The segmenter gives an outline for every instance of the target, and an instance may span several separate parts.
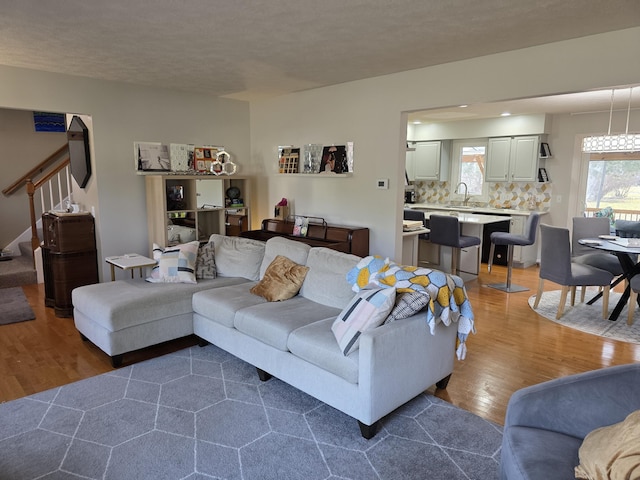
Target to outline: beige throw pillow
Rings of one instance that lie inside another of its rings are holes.
[[[251,289],[251,293],[261,296],[270,302],[290,299],[298,293],[304,280],[309,268],[296,263],[286,257],[281,255],[277,255],[267,268],[262,279]]]
[[[580,465],[574,468],[576,479],[595,480],[609,480],[636,479],[640,478],[640,409],[628,415],[623,422],[597,429],[589,433],[585,438],[579,450]]]

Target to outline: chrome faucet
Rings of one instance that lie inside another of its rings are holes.
[[[458,190],[461,185],[464,186],[464,196],[463,205],[466,206],[468,205],[468,200],[469,202],[470,197],[468,194],[468,187],[466,183],[464,182],[459,182],[456,187],[454,191],[455,193],[459,193]]]

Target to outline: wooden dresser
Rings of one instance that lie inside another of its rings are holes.
[[[294,224],[293,219],[264,219],[261,223],[261,229],[242,232],[240,236],[265,241],[275,236],[281,236],[308,244],[314,247],[321,246],[363,257],[369,255],[369,229],[364,227],[357,227],[330,225],[320,219],[310,219],[306,236],[293,236]]]
[[[49,212],[42,215],[44,242],[42,247],[45,290],[45,306],[54,308],[56,317],[71,317],[73,313],[73,307],[71,299],[71,291],[75,288],[83,285],[99,283],[94,218],[90,213],[80,214],[53,213]]]

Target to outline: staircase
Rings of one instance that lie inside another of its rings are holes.
[[[34,260],[30,242],[23,242],[19,244],[20,255],[17,254],[7,261],[0,261],[0,288],[12,287],[25,285],[36,284],[37,280],[36,270],[34,266]]]

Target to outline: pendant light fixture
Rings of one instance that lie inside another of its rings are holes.
[[[594,136],[584,137],[582,150],[586,153],[634,152],[640,152],[640,134],[629,134],[629,122],[633,87],[629,87],[629,93],[626,124],[625,134],[611,134],[611,126],[612,120],[615,90],[611,91],[610,113],[609,118],[609,125],[607,135]]]

